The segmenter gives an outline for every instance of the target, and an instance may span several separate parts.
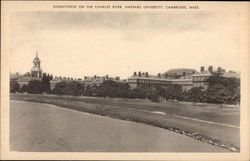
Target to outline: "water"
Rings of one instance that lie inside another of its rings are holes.
[[[139,123],[132,122],[114,119],[62,108],[56,106],[45,104],[27,102],[17,101],[10,101],[10,145],[12,151],[43,152],[221,152],[226,150],[191,138],[186,136],[182,135],[156,127]]]

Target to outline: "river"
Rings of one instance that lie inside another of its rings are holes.
[[[62,108],[52,105],[38,103],[10,100],[10,143],[11,151],[40,152],[222,152],[227,150],[196,140],[192,138],[160,128],[149,125],[127,121],[119,120],[72,110]]]

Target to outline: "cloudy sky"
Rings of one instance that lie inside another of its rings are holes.
[[[101,75],[120,76],[125,79],[135,71],[149,72],[151,74],[162,73],[173,68],[193,68],[198,70],[203,64],[206,68],[212,64],[216,69],[219,65],[227,70],[240,70],[239,56],[240,52],[238,13],[230,12],[213,12],[209,11],[187,12],[177,12],[169,11],[164,13],[126,12],[92,12],[17,12],[12,14],[10,24],[11,33],[10,64],[11,72],[15,72],[24,73],[30,71],[32,65],[32,61],[37,51],[40,58],[43,71],[58,76],[75,77],[83,78],[84,76]]]

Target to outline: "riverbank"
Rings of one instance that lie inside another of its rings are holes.
[[[240,152],[239,117],[239,110],[224,108],[219,108],[215,106],[204,105],[202,106],[184,105],[177,102],[153,103],[154,102],[133,101],[122,99],[113,99],[73,97],[41,95],[21,94],[11,94],[10,98],[14,100],[19,100],[44,103],[56,105],[61,107],[99,115],[106,116],[118,119],[139,122],[159,127],[184,135],[188,136],[201,141],[233,151]]]

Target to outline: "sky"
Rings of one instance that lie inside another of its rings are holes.
[[[55,76],[62,76],[78,78],[82,78],[86,76],[100,75],[119,76],[122,78],[126,78],[132,75],[134,71],[148,72],[151,74],[163,73],[170,69],[177,68],[190,68],[199,70],[200,66],[207,68],[211,65],[215,68],[220,67],[230,70],[234,70],[239,72],[240,68],[239,56],[240,52],[240,41],[238,17],[238,13],[234,12],[205,11],[187,12],[174,11],[162,12],[117,12],[111,11],[107,12],[82,11],[84,12],[16,12],[11,15],[10,27],[11,31],[10,40],[11,44],[10,51],[10,69],[12,74],[16,72],[23,73],[29,72],[33,66],[32,62],[37,52],[40,59],[43,72],[49,73]]]

